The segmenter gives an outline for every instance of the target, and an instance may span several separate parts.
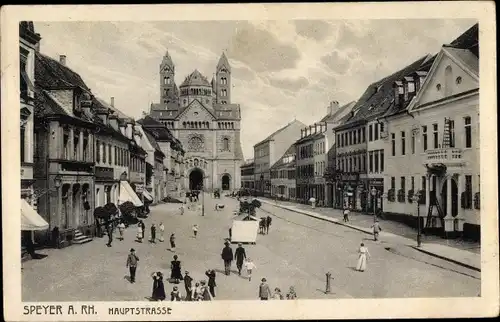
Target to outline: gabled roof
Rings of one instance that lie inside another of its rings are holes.
[[[172,68],[172,69],[174,68],[174,64],[172,59],[170,55],[169,54],[168,49],[164,56],[162,62],[160,66],[168,66]]]
[[[186,77],[182,84],[181,83],[180,87],[193,86],[203,86],[212,87],[205,76],[203,76],[196,68],[190,75]]]
[[[296,149],[295,144],[292,144],[279,159],[279,160],[274,163],[271,167],[270,169],[275,169],[280,167],[284,165],[288,168],[288,167],[292,167],[294,166],[296,161],[295,160],[291,162],[285,164],[283,163],[283,159],[287,156],[295,156],[296,154]]]
[[[76,73],[66,66],[53,59],[38,52],[35,52],[35,80],[36,86],[47,89],[78,87],[90,93],[90,90],[78,73]]]
[[[479,46],[478,27],[478,23],[476,23],[448,45],[445,46],[452,47],[462,49],[466,49],[470,50],[472,54],[479,58]]]
[[[156,134],[154,130],[148,130],[144,128],[143,128],[147,138],[151,145],[155,148],[155,152],[159,153],[161,155],[165,156],[160,147],[158,143],[155,138],[155,134]]]
[[[231,67],[227,58],[224,52],[223,52],[218,62],[217,66],[217,70],[218,70],[223,67],[225,67],[229,70],[227,71],[231,71]]]
[[[379,116],[383,115],[394,102],[394,96],[393,83],[398,80],[401,80],[402,78],[415,72],[421,68],[423,64],[428,64],[429,60],[428,55],[425,55],[411,64],[396,72],[368,86],[368,87],[352,109],[354,115],[345,123],[335,128],[337,131],[352,127],[358,124],[372,120]]]
[[[303,127],[307,126],[301,122],[297,120],[295,120],[291,122],[272,133],[267,137],[263,140],[255,144],[254,143],[254,147],[263,143],[271,140],[279,133],[287,128],[293,124],[298,124],[302,127]]]
[[[470,50],[466,49],[462,49],[450,47],[443,47],[443,50],[447,52],[452,56],[458,60],[463,64],[465,68],[470,70],[475,76],[479,76],[479,60],[478,56],[474,55]]]
[[[357,102],[353,101],[342,106],[335,112],[331,115],[328,114],[323,117],[320,121],[321,122],[325,122],[327,123],[339,121],[338,116],[340,115],[347,110],[351,110],[355,105],[356,103]]]
[[[299,144],[305,142],[317,139],[323,137],[325,134],[325,132],[320,132],[316,133],[310,134],[306,136],[305,136],[302,138],[298,139],[295,143],[295,144]]]
[[[178,118],[182,117],[185,111],[189,110],[192,105],[196,103],[197,103],[205,110],[215,119],[217,119],[216,114],[215,116],[214,111],[212,108],[205,105],[199,100],[197,99],[193,99],[188,105],[181,110],[177,117]]]
[[[163,124],[162,123],[157,121],[151,117],[147,115],[142,119],[138,120],[137,123],[141,124],[145,131],[147,130],[151,132],[153,134],[155,134],[155,139],[159,140],[160,141],[166,141],[173,142],[174,138],[172,134],[168,128]]]

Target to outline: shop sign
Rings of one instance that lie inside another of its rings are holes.
[[[371,178],[369,182],[370,182],[371,185],[382,185],[382,187],[384,183],[384,179],[382,178]]]
[[[95,176],[96,180],[114,180],[114,173],[113,168],[103,167],[95,167]]]
[[[349,181],[358,182],[359,180],[359,173],[355,173],[349,174],[345,173],[341,175],[341,180],[344,181]]]

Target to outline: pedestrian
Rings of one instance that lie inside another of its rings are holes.
[[[195,284],[195,287],[193,291],[192,297],[193,301],[200,301],[202,297],[202,292],[199,281],[198,283],[197,281]]]
[[[233,239],[232,238],[232,227],[230,227],[228,231],[229,231],[229,240]]]
[[[160,242],[164,242],[164,235],[165,227],[162,222],[161,222],[159,226],[159,240]]]
[[[193,229],[194,237],[195,238],[197,237],[198,229],[198,225],[196,224],[194,224],[192,228]]]
[[[160,271],[155,273],[154,272],[152,276],[153,280],[153,286],[152,299],[155,301],[161,301],[165,300],[166,296],[164,286],[163,279],[163,275]]]
[[[345,222],[349,222],[349,213],[350,213],[349,209],[345,208],[343,214],[343,221]]]
[[[171,281],[172,281],[176,284],[177,284],[180,282],[178,281],[183,279],[182,273],[181,275],[181,263],[178,259],[178,256],[174,254],[173,259],[175,260],[171,261]]]
[[[201,284],[200,286],[201,300],[204,301],[211,301],[212,299],[211,293],[210,293],[205,281],[203,280],[199,283]]]
[[[248,258],[245,263],[245,267],[247,271],[248,280],[251,281],[252,273],[253,269],[257,268],[256,267],[251,258]]]
[[[370,254],[368,250],[364,245],[364,243],[361,243],[359,250],[358,249],[359,256],[356,268],[356,270],[363,272],[366,268],[367,258],[367,256],[370,257]]]
[[[146,238],[145,237],[145,231],[146,227],[143,221],[140,221],[142,232],[142,239]]]
[[[112,225],[111,223],[108,223],[107,228],[108,241],[107,245],[108,247],[112,247],[113,234],[113,230]]]
[[[295,291],[294,286],[290,286],[289,290],[286,296],[287,300],[293,300],[297,299],[297,295]]]
[[[120,220],[120,222],[117,227],[118,227],[119,232],[120,236],[120,240],[123,241],[124,239],[124,235],[125,225],[122,220],[121,222]]]
[[[179,208],[180,212],[180,215],[184,215],[184,204],[181,204],[181,207]],[[188,207],[189,209],[189,206]]]
[[[224,262],[225,272],[226,275],[230,275],[231,264],[234,257],[233,256],[233,252],[231,247],[230,246],[228,241],[226,241],[225,244],[225,246],[222,251],[221,256]]]
[[[378,241],[379,234],[382,229],[381,228],[379,224],[379,223],[378,219],[376,219],[374,224],[371,226],[373,230],[374,240],[374,241]]]
[[[142,238],[143,234],[142,225],[139,223],[138,222],[137,229],[137,238],[138,242],[142,243]]]
[[[139,259],[137,255],[136,256],[135,251],[132,247],[130,250],[130,252],[127,258],[126,267],[130,268],[129,269],[130,275],[130,281],[131,283],[135,283],[135,279],[136,271]]]
[[[211,269],[213,270],[207,270],[205,273],[205,274],[208,278],[208,285],[210,293],[214,299],[216,297],[215,293],[216,281],[216,274],[215,270]]]
[[[244,248],[243,248],[241,243],[238,243],[238,246],[235,251],[236,264],[238,271],[238,275],[241,275],[241,268],[242,270],[243,263],[246,258],[246,253]]]
[[[169,249],[173,252],[175,252],[176,245],[175,242],[175,235],[173,232],[170,237],[170,243],[171,249]]]
[[[178,287],[176,286],[174,286],[172,291],[171,294],[171,301],[181,301],[181,295],[179,291],[178,292]]]
[[[151,227],[151,241],[152,243],[156,243],[156,227],[154,223],[153,223]]]
[[[193,291],[192,284],[193,280],[188,271],[185,271],[184,280],[185,289],[186,293],[186,301],[192,301],[193,299],[192,294],[193,296]]]
[[[261,283],[259,286],[259,296],[260,300],[267,300],[272,296],[269,285],[268,286],[266,278],[262,278]]]
[[[273,300],[283,300],[284,298],[282,294],[280,289],[279,288],[275,288],[274,291],[274,293],[272,297]]]

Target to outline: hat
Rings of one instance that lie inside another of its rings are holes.
[[[230,244],[229,243],[229,241],[227,240],[223,243],[226,245]]]
[[[135,250],[136,249],[132,248],[131,247],[130,252],[134,252]]]
[[[189,274],[189,273],[186,269],[185,274]]]
[[[265,282],[267,281],[266,278],[261,278],[263,279],[260,281]]]
[[[174,285],[173,290],[178,290],[178,288],[179,287],[175,286]]]
[[[238,243],[238,246],[242,246],[242,243]]]

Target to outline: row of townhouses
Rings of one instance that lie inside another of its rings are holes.
[[[479,96],[479,80],[478,27],[477,23],[434,55],[426,55],[398,71],[370,85],[357,101],[340,106],[336,101],[329,104],[327,114],[318,122],[307,126],[298,121],[288,124],[254,146],[254,159],[246,162],[241,168],[243,187],[259,195],[306,203],[314,197],[318,205],[341,209],[346,208],[367,213],[382,212],[386,218],[417,226],[417,217],[428,231],[448,237],[461,236],[478,239],[480,235]]]
[[[40,53],[40,35],[36,33],[32,22],[20,22],[20,100],[21,118],[20,135],[21,157],[21,176],[22,232],[40,230],[38,234],[27,235],[29,239],[35,238],[37,242],[52,242],[56,239],[64,246],[75,242],[89,240],[84,237],[94,234],[96,226],[94,209],[110,204],[117,206],[130,202],[136,207],[157,203],[167,196],[176,194],[181,189],[184,151],[181,144],[164,125],[147,116],[137,122],[117,109],[113,97],[108,102],[94,95],[79,74],[68,67],[66,56],[62,55],[58,61]]]

